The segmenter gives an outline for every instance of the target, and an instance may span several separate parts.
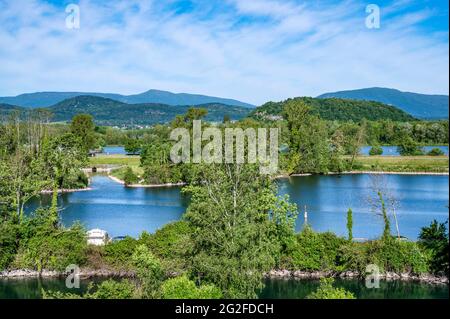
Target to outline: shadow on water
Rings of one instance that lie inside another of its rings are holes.
[[[408,281],[380,281],[380,287],[371,289],[365,287],[365,282],[354,279],[335,279],[334,287],[341,287],[355,294],[358,299],[449,299],[449,285],[432,285],[423,283]],[[276,298],[297,299],[302,299],[317,289],[319,285],[319,280],[298,280],[268,279],[264,288],[260,295],[261,298],[278,299]]]

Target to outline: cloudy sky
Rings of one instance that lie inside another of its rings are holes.
[[[35,91],[91,91],[130,94],[154,89],[203,94],[233,98],[256,104],[296,96],[314,96],[331,91],[377,86],[424,93],[448,94],[449,61],[448,0],[353,1],[311,0],[306,1],[248,0],[210,0],[98,1],[90,0],[68,1],[0,0],[0,97]],[[366,6],[372,2],[380,7],[380,28],[366,28]],[[78,4],[80,11],[80,28],[67,28],[65,7],[71,3]]]

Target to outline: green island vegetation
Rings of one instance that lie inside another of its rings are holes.
[[[382,272],[448,275],[448,228],[436,222],[422,229],[418,242],[406,241],[391,233],[390,217],[381,192],[377,194],[385,227],[379,239],[362,242],[352,240],[353,218],[351,208],[347,214],[348,237],[340,237],[330,232],[318,233],[306,224],[300,232],[294,232],[298,209],[287,196],[279,197],[272,176],[261,175],[257,164],[212,164],[172,163],[168,155],[174,142],[168,138],[172,128],[192,129],[194,120],[207,119],[209,110],[204,108],[189,108],[181,115],[175,116],[170,122],[139,130],[125,130],[95,125],[92,115],[76,114],[69,124],[50,124],[51,115],[47,110],[37,109],[27,114],[26,119],[14,109],[0,125],[0,269],[64,270],[70,263],[91,270],[127,271],[134,274],[133,278],[108,280],[93,286],[82,296],[54,291],[43,291],[44,298],[256,298],[263,287],[265,274],[274,269],[339,272],[354,271],[364,278],[366,265],[376,263]],[[280,174],[311,173],[319,174],[357,170],[427,171],[448,172],[448,156],[415,156],[419,145],[426,143],[448,144],[448,121],[434,122],[419,121],[391,107],[379,106],[393,118],[387,119],[372,118],[357,107],[353,117],[328,119],[331,102],[342,103],[335,99],[318,104],[300,98],[285,101],[280,111],[282,118],[263,119],[247,118],[234,122],[224,116],[222,123],[205,122],[205,126],[240,128],[277,127],[281,129],[280,144],[287,146],[280,154]],[[118,165],[112,174],[130,184],[186,183],[182,190],[190,199],[188,208],[180,221],[168,224],[152,234],[143,232],[138,239],[129,237],[100,246],[89,246],[86,240],[86,230],[79,223],[67,228],[59,223],[58,190],[83,188],[88,185],[88,178],[81,170],[89,165]],[[382,145],[391,143],[398,145],[403,156],[386,160],[378,156],[358,156],[361,145]],[[334,288],[332,280],[326,278],[309,298],[340,298],[353,299],[354,295],[342,289]],[[88,158],[89,151],[105,145],[125,145],[133,156],[97,156]],[[52,194],[51,206],[37,208],[32,214],[24,215],[24,207],[31,198],[39,196],[43,190]],[[343,115],[351,111],[350,102],[342,100]],[[366,107],[374,107],[374,102],[367,102]]]

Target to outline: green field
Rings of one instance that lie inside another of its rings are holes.
[[[397,172],[431,172],[438,173],[449,172],[449,160],[448,156],[358,156],[355,160],[352,171],[374,171]],[[114,155],[98,155],[100,156],[90,158],[90,165],[124,165],[132,167],[137,174],[142,174],[142,169],[140,166],[140,156]],[[113,173],[114,176],[121,175],[122,171],[118,170]]]
[[[120,165],[139,166],[140,164],[140,157],[138,156],[126,155],[99,155],[95,157],[92,157],[89,159],[90,165]]]
[[[360,156],[356,158],[354,165],[353,170],[358,171],[374,171],[397,172],[430,172],[441,173],[449,171],[449,158],[446,156]]]

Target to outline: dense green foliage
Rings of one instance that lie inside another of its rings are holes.
[[[124,175],[123,179],[126,186],[130,185],[135,184],[139,181],[139,177],[134,173],[131,167],[127,167],[124,173]]]
[[[316,291],[307,296],[307,299],[356,299],[356,297],[351,293],[342,288],[337,288],[333,287],[334,279],[332,278],[324,278],[320,280],[320,285]]]
[[[348,240],[351,241],[353,240],[353,213],[351,209],[349,209],[347,213],[347,225],[346,223],[348,235]]]
[[[290,99],[280,102],[268,102],[252,111],[251,116],[256,119],[263,119],[272,118],[269,116],[281,116],[287,104],[294,100],[303,102],[311,108],[313,114],[320,116],[323,120],[353,121],[358,122],[364,119],[374,121],[380,120],[405,121],[415,120],[412,116],[392,106],[377,102],[332,98],[323,99],[307,97],[297,97],[299,98]]]
[[[163,283],[162,288],[162,295],[164,299],[220,299],[222,296],[221,290],[211,284],[199,286],[201,287],[197,287],[193,281],[188,279],[186,276],[181,276],[175,278],[169,279]]]
[[[399,144],[398,148],[398,152],[403,156],[412,156],[423,155],[423,152],[417,143],[410,137],[405,137]]]
[[[268,177],[259,174],[257,165],[216,164],[218,165],[204,165],[201,170],[200,183],[188,186],[185,190],[191,194],[191,201],[185,217],[193,228],[193,247],[192,272],[201,278],[202,282],[213,283],[223,291],[224,297],[241,297],[245,298],[256,297],[256,293],[262,286],[262,273],[269,270],[275,266],[277,256],[283,248],[281,243],[286,242],[287,238],[293,235],[293,223],[297,213],[295,208],[277,197]]]
[[[128,280],[123,280],[119,281],[112,279],[108,279],[97,285],[90,284],[87,292],[82,295],[79,295],[71,293],[62,293],[58,291],[50,291],[42,290],[43,299],[81,299],[79,298],[88,299],[129,299],[136,298],[136,288],[134,283]]]
[[[435,220],[427,227],[423,227],[419,236],[419,245],[425,249],[430,252],[431,256],[430,261],[430,267],[432,271],[436,273],[440,272],[444,272],[448,277],[449,273],[449,241],[448,230],[446,226],[448,223],[439,223]]]
[[[369,155],[374,156],[378,155],[382,155],[383,153],[383,149],[379,146],[373,146],[369,151]]]
[[[432,148],[427,154],[427,155],[432,156],[440,156],[444,155],[444,153],[441,149],[437,148]]]
[[[409,92],[403,92],[395,89],[376,87],[366,88],[353,90],[349,90],[323,94],[318,97],[321,98],[332,98],[330,97],[349,99],[373,101],[376,101],[395,106],[404,111],[416,117],[424,119],[443,119],[448,118],[449,104],[449,99],[448,95],[437,95],[421,94]]]
[[[93,121],[93,117],[88,114],[76,114],[72,119],[70,126],[71,133],[80,140],[81,146],[85,152],[87,152],[97,146],[94,131],[95,126]]]

